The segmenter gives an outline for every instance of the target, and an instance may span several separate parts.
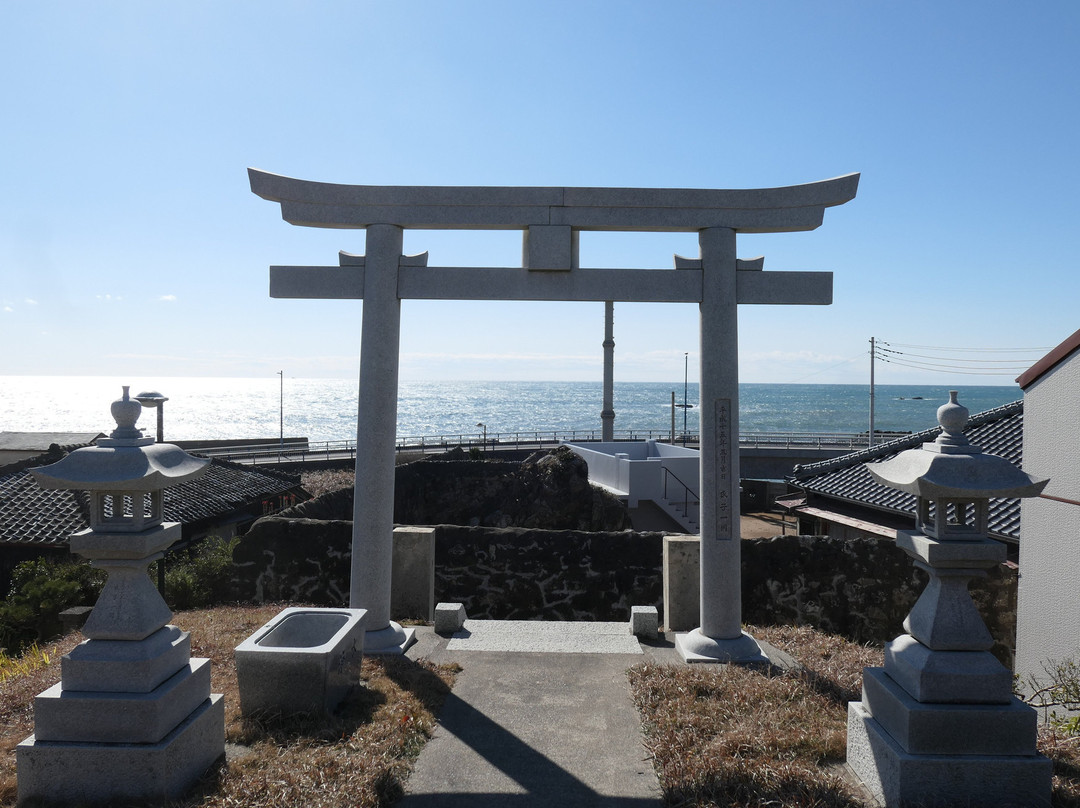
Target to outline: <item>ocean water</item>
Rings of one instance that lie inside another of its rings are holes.
[[[357,382],[343,379],[203,378],[114,379],[103,377],[0,376],[0,431],[112,431],[109,403],[120,397],[122,384],[130,384],[132,395],[154,389],[169,398],[164,410],[165,440],[273,438],[283,425],[285,436],[306,436],[312,441],[356,439]],[[602,385],[598,382],[403,382],[399,389],[398,436],[447,435],[479,436],[485,423],[488,434],[601,429]],[[740,386],[740,432],[865,432],[869,423],[869,385],[745,384]],[[672,391],[678,404],[683,402],[683,381],[668,383],[616,382],[614,388],[615,430],[667,432],[671,427]],[[948,400],[948,386],[877,385],[875,392],[875,429],[890,431],[919,431],[936,425],[936,408]],[[959,386],[959,400],[974,414],[1021,398],[1016,386]],[[697,384],[687,386],[686,429],[697,431]],[[138,425],[154,435],[156,414],[146,410]],[[676,432],[683,431],[683,409],[676,408]]]

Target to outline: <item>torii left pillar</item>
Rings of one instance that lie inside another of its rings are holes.
[[[357,448],[369,454],[370,462],[356,463],[353,518],[356,535],[380,538],[366,543],[364,553],[353,552],[351,560],[350,607],[368,609],[368,627],[364,648],[369,652],[404,649],[412,640],[413,632],[390,620],[392,542],[381,538],[393,536],[394,476],[392,470],[395,466],[400,328],[400,299],[398,295],[398,268],[402,253],[403,233],[401,227],[379,224],[367,227],[365,258],[357,430]]]

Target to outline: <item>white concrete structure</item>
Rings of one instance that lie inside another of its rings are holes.
[[[1019,583],[1016,670],[1023,684],[1033,677],[1045,684],[1048,680],[1044,667],[1070,660],[1080,662],[1080,517],[1080,457],[1074,437],[1080,433],[1080,409],[1076,405],[1080,397],[1080,331],[1076,332],[1016,380],[1024,392],[1023,463],[1050,476],[1050,481],[1039,498],[1023,500],[1021,507],[1020,567],[1022,575]]]
[[[825,209],[854,199],[860,177],[856,174],[805,185],[768,189],[738,190],[524,187],[413,187],[341,185],[297,180],[251,169],[249,176],[253,193],[280,204],[283,218],[294,225],[368,230],[365,256],[341,254],[339,267],[271,267],[271,297],[364,299],[358,431],[373,449],[357,467],[351,605],[370,610],[373,630],[364,646],[372,650],[405,642],[400,628],[388,620],[400,299],[432,299],[669,302],[698,304],[701,327],[702,625],[678,641],[685,659],[720,661],[762,658],[757,643],[742,633],[738,501],[738,433],[737,304],[829,304],[833,295],[830,272],[763,272],[763,259],[740,261],[736,255],[736,234],[805,231],[821,226]],[[675,270],[580,268],[577,237],[581,230],[698,232],[699,258],[675,258]],[[402,229],[516,229],[524,232],[521,267],[428,267],[426,255],[402,256]]]
[[[109,577],[82,632],[88,639],[62,659],[61,682],[35,699],[35,733],[16,747],[19,803],[35,799],[55,803],[117,803],[138,800],[176,799],[224,754],[224,706],[221,694],[210,694],[210,665],[208,659],[191,659],[189,634],[167,624],[172,614],[147,575],[147,567],[181,536],[181,524],[163,522],[163,489],[200,476],[210,464],[168,444],[157,444],[134,426],[143,406],[124,389],[123,398],[111,405],[117,428],[94,447],[80,448],[53,465],[30,470],[42,488],[87,490],[90,495],[90,528],[70,536],[70,550],[106,570]]]
[[[639,442],[608,442],[566,445],[587,462],[590,483],[603,487],[626,501],[629,508],[636,508],[641,500],[653,502],[681,525],[690,533],[697,533],[700,526],[700,452],[694,449],[651,441]]]
[[[954,390],[937,415],[943,430],[935,441],[866,467],[878,482],[917,496],[917,530],[898,532],[896,542],[931,578],[903,625],[907,632],[886,645],[884,668],[865,668],[862,701],[849,703],[847,762],[873,794],[888,807],[936,805],[1049,806],[1052,762],[1036,753],[1037,712],[1012,695],[1012,673],[988,652],[994,642],[968,592],[968,582],[1005,560],[1005,546],[987,536],[989,498],[1034,497],[1046,486],[1003,458],[987,454],[969,444],[963,430],[969,416]]]

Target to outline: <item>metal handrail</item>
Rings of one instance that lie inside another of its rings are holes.
[[[673,472],[666,466],[661,467],[664,474],[664,498],[669,501],[668,492],[668,477],[671,477],[682,486],[684,495],[683,512],[685,516],[689,519],[690,495],[694,498],[694,505],[700,506],[700,496],[695,492]]]
[[[537,430],[487,433],[486,443],[480,434],[461,433],[453,435],[401,436],[396,439],[396,451],[440,452],[455,447],[470,448],[475,447],[490,448],[520,445],[542,447],[577,442],[601,442],[601,429],[589,430]],[[275,462],[316,459],[336,460],[355,459],[357,448],[356,440],[328,440],[303,443],[286,444],[263,443],[247,445],[192,447],[187,451],[225,459]],[[858,449],[867,448],[866,433],[749,432],[740,434],[740,445],[745,448],[773,448]],[[615,442],[654,440],[667,443],[670,439],[669,431],[628,429],[615,431]],[[676,444],[698,443],[698,434],[676,435]],[[884,442],[907,433],[876,433],[875,442]]]

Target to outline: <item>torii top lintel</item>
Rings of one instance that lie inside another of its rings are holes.
[[[249,168],[250,190],[266,200],[280,202],[283,220],[295,225],[328,228],[360,229],[377,223],[417,229],[525,229],[531,226],[558,225],[580,230],[649,231],[691,232],[714,227],[728,228],[741,233],[805,232],[821,225],[825,208],[843,204],[855,198],[860,175],[854,173],[818,182],[775,188],[732,190],[687,189],[440,186],[382,186],[350,185],[300,180]]]

